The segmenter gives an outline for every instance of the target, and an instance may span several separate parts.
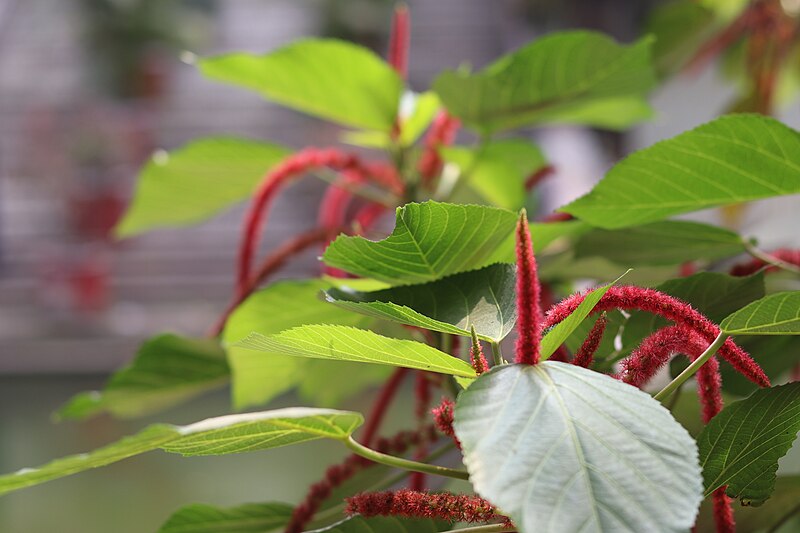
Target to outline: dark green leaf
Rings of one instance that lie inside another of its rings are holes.
[[[231,415],[208,419],[186,426],[175,426],[163,424],[149,426],[137,434],[123,439],[89,453],[76,455],[56,460],[37,468],[25,468],[11,474],[0,476],[0,495],[9,492],[93,468],[103,466],[139,454],[158,449],[187,456],[228,454],[267,449],[324,438],[346,440],[363,422],[363,418],[359,413],[324,409],[290,408],[279,410]]]
[[[386,337],[370,331],[346,326],[324,325],[305,325],[268,336],[254,333],[237,344],[248,349],[293,356],[340,361],[351,361],[404,367],[465,377],[475,377],[475,371],[469,364],[437,349],[419,342]]]
[[[621,46],[603,34],[584,31],[559,32],[539,39],[494,63],[480,73],[472,75],[462,72],[446,71],[435,80],[434,88],[449,111],[470,126],[486,133],[531,124],[556,123],[575,123],[615,129],[623,129],[650,116],[651,111],[643,97],[656,83],[650,63],[650,39],[645,39],[629,46]]]
[[[537,365],[504,365],[480,376],[459,396],[455,411],[455,431],[463,446],[464,460],[475,490],[509,515],[522,532],[555,531],[562,533],[598,531],[686,531],[692,526],[701,500],[702,486],[695,442],[661,405],[646,393],[599,373],[558,362],[546,361]]]
[[[229,378],[229,369],[225,352],[215,340],[185,338],[171,334],[163,334],[146,341],[140,348],[131,364],[115,373],[103,390],[79,394],[57,412],[60,418],[84,418],[106,410],[117,417],[135,417],[163,409],[225,384]]]
[[[236,309],[227,322],[223,336],[232,370],[233,400],[236,409],[263,404],[283,392],[300,386],[302,395],[318,404],[334,405],[349,395],[357,394],[364,386],[382,381],[389,371],[384,368],[345,362],[304,359],[273,352],[254,351],[235,344],[253,332],[269,335],[300,325],[321,323],[359,326],[365,323],[365,317],[335,308],[319,298],[320,291],[330,286],[322,280],[293,280],[274,283],[252,295]],[[326,381],[325,387],[307,387],[303,385],[316,382],[318,376]]]
[[[516,275],[514,265],[496,264],[478,270],[457,274],[424,284],[398,286],[390,289],[370,292],[362,292],[333,289],[327,292],[328,300],[335,305],[351,311],[436,331],[469,337],[471,325],[475,327],[477,333],[485,340],[498,342],[513,329],[516,319],[515,285]]]
[[[800,430],[800,381],[789,384],[755,391],[749,398],[732,403],[711,420],[698,438],[706,496],[710,494],[719,487],[727,485],[726,494],[749,505],[758,505],[768,499],[774,489],[778,460],[786,454]]]
[[[198,64],[201,72],[209,78],[241,86],[258,92],[268,99],[300,111],[349,126],[385,131],[391,129],[397,113],[404,83],[394,70],[371,51],[358,45],[332,39],[307,39],[298,41],[264,55],[234,53],[202,59]]]
[[[734,335],[800,335],[800,291],[790,291],[772,294],[754,302],[725,318],[721,323],[721,327],[726,333]]]
[[[125,215],[115,229],[116,236],[121,238],[133,236],[155,228],[190,225],[208,218],[228,207],[249,197],[265,173],[290,153],[286,148],[253,140],[219,137],[213,137],[196,140],[172,152],[157,152],[146,164],[139,175],[135,196]]]
[[[496,250],[515,229],[517,216],[512,212],[500,209],[473,205],[457,205],[429,201],[424,203],[411,203],[397,209],[395,227],[391,235],[384,240],[375,242],[356,236],[340,236],[326,249],[323,259],[328,265],[365,277],[373,278],[393,284],[427,282],[451,274],[479,268],[495,262],[491,259]]]
[[[622,230],[607,230],[597,229],[581,236],[575,246],[575,255],[577,259],[594,256],[600,256],[622,265],[667,265],[702,259],[717,259],[732,256],[744,251],[744,244],[740,236],[729,230],[705,224],[685,221],[664,221]]]
[[[282,503],[267,503],[265,504],[247,504],[229,508],[225,508],[202,504],[196,504],[185,506],[174,513],[160,529],[158,533],[277,533],[283,530],[292,515],[293,507]]]
[[[776,196],[800,193],[800,134],[774,119],[758,115],[726,115],[697,128],[634,153],[613,167],[591,192],[561,209],[595,226],[610,229],[629,227],[656,221],[681,213]]]

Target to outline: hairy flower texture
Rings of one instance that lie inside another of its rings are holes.
[[[322,480],[312,485],[303,501],[294,510],[292,516],[284,531],[288,533],[302,533],[321,505],[330,495],[333,490],[340,486],[358,472],[376,464],[358,455],[353,454],[349,456],[341,463],[328,468]],[[402,431],[391,438],[377,438],[374,448],[381,453],[403,454],[412,446],[423,440],[428,441],[436,440],[437,436],[434,426],[429,426],[419,431]]]
[[[237,291],[241,296],[250,280],[253,260],[261,235],[269,207],[274,198],[284,185],[314,169],[329,168],[338,171],[350,171],[360,174],[397,194],[402,194],[402,183],[397,175],[388,173],[384,165],[365,165],[354,155],[345,153],[335,149],[306,148],[288,157],[268,172],[257,189],[245,218],[238,258],[237,277]]]
[[[685,302],[653,289],[631,286],[611,286],[591,312],[595,313],[614,309],[631,310],[639,310],[652,313],[663,317],[698,334],[709,345],[720,333],[719,327]],[[729,338],[719,350],[719,354],[739,372],[753,382],[762,387],[770,387],[769,379],[757,363],[743,350]],[[567,298],[549,310],[544,323],[544,328],[549,328],[562,321],[573,312],[583,300],[586,295],[578,293]]]
[[[460,451],[462,445],[456,436],[453,428],[455,403],[451,400],[444,397],[439,405],[431,410],[436,428],[443,434],[452,438]]]
[[[546,178],[550,176],[555,173],[555,168],[551,165],[546,165],[533,173],[526,179],[525,184],[525,190],[528,191],[532,190],[534,188]]]
[[[450,115],[446,111],[442,111],[435,118],[424,140],[424,149],[420,157],[418,168],[421,178],[424,183],[429,183],[441,173],[443,162],[438,152],[439,148],[452,144],[455,139],[456,134],[461,124],[458,119]]]
[[[446,493],[433,493],[405,490],[371,493],[362,493],[347,499],[346,513],[351,515],[358,514],[366,517],[379,516],[399,516],[411,518],[425,518],[438,519],[454,522],[483,523],[501,520],[503,524],[511,526],[511,522],[507,517],[499,515],[491,503],[477,496]]]
[[[390,37],[388,56],[388,62],[400,76],[404,81],[407,77],[408,63],[408,53],[410,37],[410,24],[408,7],[401,3],[396,6],[394,12]]]
[[[607,323],[607,317],[603,313],[595,323],[586,339],[576,353],[572,364],[587,368],[591,365],[595,354],[603,338]]]
[[[470,359],[471,364],[477,375],[479,375],[485,372],[490,368],[484,354],[481,345],[474,327],[473,325],[471,328],[471,336]]]
[[[778,266],[772,265],[761,259],[755,258],[746,262],[735,265],[730,271],[730,274],[734,276],[745,276],[753,274],[763,269],[769,273],[781,270]],[[768,254],[776,260],[781,262],[800,267],[800,249],[777,249]]]
[[[540,355],[540,342],[542,331],[542,315],[540,303],[541,291],[533,249],[527,216],[524,209],[518,221],[516,231],[516,245],[517,279],[516,289],[517,301],[517,325],[518,337],[516,343],[516,362],[526,364],[538,364]]]
[[[735,533],[736,529],[732,504],[732,499],[725,494],[727,487],[726,485],[715,490],[712,495],[713,509],[713,515],[715,520],[717,533]]]

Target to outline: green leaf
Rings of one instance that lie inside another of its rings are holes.
[[[599,33],[584,31],[559,32],[540,39],[497,61],[478,74],[471,75],[464,72],[446,71],[435,80],[434,88],[449,112],[484,134],[526,125],[552,123],[577,123],[620,130],[650,116],[651,110],[642,97],[654,86],[655,80],[650,63],[650,39],[644,39],[630,46],[624,46]]]
[[[481,148],[453,147],[446,147],[439,149],[444,161],[457,165],[461,173],[473,189],[488,202],[499,207],[512,210],[518,210],[524,207],[527,195],[525,188],[525,181],[532,174],[546,165],[544,156],[538,147],[524,139],[505,139],[491,142]]]
[[[393,141],[391,132],[370,130],[350,131],[342,132],[340,139],[345,143],[375,149],[388,149],[392,147],[393,143],[399,141],[400,145],[406,147],[412,146],[428,127],[432,121],[440,107],[438,96],[432,92],[427,92],[419,94],[411,92],[406,92],[401,103],[401,118],[402,123],[399,139]],[[407,102],[410,102],[411,111],[406,117],[405,112]]]
[[[287,148],[254,140],[222,137],[201,138],[171,152],[156,152],[139,174],[135,196],[125,215],[115,228],[115,235],[120,238],[129,237],[157,228],[190,225],[209,218],[224,209],[249,197],[265,173],[290,153]]]
[[[396,117],[403,88],[403,82],[394,70],[370,50],[357,45],[332,39],[305,39],[288,45],[267,54],[234,53],[202,59],[198,63],[201,72],[209,78],[255,90],[268,99],[296,110],[349,126],[385,131],[390,130]]]
[[[457,205],[430,201],[422,203],[411,203],[397,209],[395,227],[391,235],[383,240],[375,242],[356,236],[340,236],[326,249],[323,259],[327,265],[361,276],[372,278],[392,284],[418,283],[435,280],[444,276],[482,267],[497,261],[490,260],[495,251],[514,230],[517,216],[512,212],[495,208],[471,205]]]
[[[360,292],[334,289],[327,291],[327,299],[336,306],[358,313],[450,334],[469,336],[471,326],[475,327],[477,333],[483,340],[499,342],[513,329],[516,319],[516,303],[515,292],[516,274],[514,265],[496,264],[478,270],[457,274],[424,284],[398,286],[394,288],[371,292]]]
[[[774,119],[758,115],[726,115],[697,128],[634,153],[613,167],[591,192],[560,209],[596,226],[609,229],[629,227],[656,221],[678,214],[724,205],[783,195],[800,193],[800,134]]]
[[[743,334],[750,335],[800,335],[800,291],[788,291],[769,295],[752,303],[730,315],[722,321],[721,327],[724,332],[733,335]]]
[[[800,336],[767,335],[759,336],[736,336],[736,343],[752,356],[772,382],[781,382],[786,375],[800,363]],[[747,397],[759,387],[734,369],[727,361],[720,360],[720,370],[722,378],[723,390],[741,397]]]
[[[11,474],[0,476],[0,495],[12,491],[93,468],[103,466],[142,453],[158,449],[187,456],[208,455],[218,455],[268,449],[323,438],[346,440],[363,422],[363,417],[356,412],[305,408],[289,408],[279,410],[231,415],[208,419],[186,426],[176,426],[161,424],[147,427],[139,433],[89,453],[76,455],[56,460],[37,468],[25,468]]]
[[[475,377],[475,371],[469,364],[437,349],[419,342],[386,337],[370,331],[346,326],[324,325],[308,325],[298,327],[270,336],[254,333],[238,344],[249,349],[294,356],[342,361],[351,361],[404,367],[465,377]]]
[[[732,256],[744,251],[744,244],[740,236],[734,232],[715,226],[693,222],[669,220],[621,230],[608,230],[596,229],[580,237],[575,246],[575,258],[580,259],[585,257],[600,256],[622,265],[670,265],[700,259],[718,259]]]
[[[624,274],[613,282],[595,289],[588,293],[572,314],[549,330],[543,337],[541,341],[540,351],[542,359],[546,359],[556,351],[582,323],[609,289],[612,286],[620,280],[625,274]]]
[[[173,514],[157,533],[277,533],[283,530],[291,517],[294,508],[288,504],[278,503],[267,503],[265,504],[246,504],[230,508],[224,508],[203,504],[194,504],[183,507]]]
[[[425,519],[400,518],[392,516],[381,516],[366,518],[359,516],[353,516],[327,527],[315,530],[311,533],[435,533],[450,530],[451,526],[449,522]]]
[[[463,447],[464,461],[475,490],[509,515],[522,532],[555,531],[562,533],[597,531],[686,531],[692,526],[701,500],[702,486],[695,442],[666,409],[644,392],[599,373],[559,362],[546,361],[537,365],[504,365],[480,376],[459,397],[456,405],[454,429]]]
[[[787,453],[800,430],[800,381],[766,389],[759,389],[746,399],[732,403],[710,421],[698,438],[706,497],[718,488],[727,485],[726,493],[733,498],[740,499],[745,505],[758,505],[768,499],[773,491],[779,459]]]
[[[714,13],[700,3],[692,0],[677,0],[655,7],[646,25],[647,33],[653,34],[656,38],[653,48],[653,58],[656,68],[661,76],[666,76],[679,70],[698,50],[700,46],[718,28],[714,21]]]
[[[221,386],[229,381],[229,369],[225,352],[215,340],[185,338],[171,334],[162,334],[145,342],[140,348],[131,364],[115,373],[111,378],[102,392],[94,391],[79,394],[57,412],[60,418],[84,418],[106,410],[118,417],[135,417],[154,412],[182,402],[204,392]]]
[[[299,325],[321,323],[347,325],[363,325],[367,319],[360,315],[335,308],[319,298],[320,291],[330,286],[322,280],[293,280],[274,283],[252,295],[236,309],[227,322],[222,338],[226,346],[232,371],[233,405],[238,409],[254,405],[261,405],[283,392],[299,387],[301,395],[319,405],[335,405],[346,397],[358,393],[364,386],[383,381],[388,369],[353,363],[303,359],[272,352],[254,351],[235,344],[253,332],[270,335]],[[327,382],[324,387],[305,386],[316,382],[319,377]],[[346,379],[334,379],[338,376],[346,376]]]

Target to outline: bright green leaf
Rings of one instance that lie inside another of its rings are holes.
[[[290,408],[271,411],[230,415],[208,419],[185,426],[175,426],[163,424],[149,426],[139,433],[89,453],[76,455],[56,460],[37,468],[24,468],[16,472],[0,477],[0,495],[9,492],[93,468],[103,466],[142,453],[158,449],[187,456],[204,455],[218,455],[268,449],[323,438],[346,440],[363,422],[363,418],[359,413],[324,409]]]
[[[758,505],[768,499],[773,491],[779,459],[787,453],[800,430],[800,381],[766,389],[759,389],[746,399],[732,403],[710,421],[698,438],[705,490],[707,496],[719,487],[727,485],[726,494],[749,505]]]
[[[238,344],[249,349],[294,356],[341,361],[351,361],[404,367],[465,377],[475,377],[475,371],[469,364],[437,349],[419,342],[386,337],[370,331],[346,326],[322,325],[308,325],[298,327],[270,336],[254,333]]]
[[[229,369],[225,352],[216,341],[191,339],[171,334],[163,334],[146,341],[140,348],[131,364],[115,373],[102,391],[95,391],[79,394],[57,412],[60,418],[84,418],[106,410],[118,417],[136,417],[166,408],[228,383]]]
[[[600,256],[622,265],[670,265],[700,259],[716,259],[733,256],[744,251],[744,244],[740,236],[734,232],[711,225],[685,221],[661,221],[642,226],[619,230],[608,230],[596,229],[580,237],[575,246],[575,257],[579,259],[585,257]]]
[[[202,59],[198,63],[201,72],[209,78],[255,90],[268,99],[296,110],[349,126],[385,131],[389,131],[394,123],[403,89],[403,82],[394,70],[370,50],[352,43],[331,39],[307,39],[298,41],[266,54],[234,53]]]
[[[360,292],[332,289],[327,292],[328,300],[341,308],[377,318],[381,318],[440,332],[466,336],[470,336],[470,327],[474,326],[479,336],[485,340],[499,342],[512,330],[516,320],[516,309],[515,292],[516,275],[514,265],[496,264],[478,270],[457,274],[423,284],[398,286],[394,288],[371,292]]]
[[[261,405],[283,392],[299,387],[301,394],[318,404],[334,405],[349,395],[357,394],[364,386],[382,381],[387,374],[387,369],[353,363],[303,359],[272,352],[254,351],[235,344],[253,332],[269,335],[300,325],[320,323],[358,326],[367,320],[363,316],[338,309],[326,303],[319,297],[320,291],[330,286],[322,280],[292,280],[274,283],[252,295],[236,309],[227,322],[223,337],[232,371],[233,399],[234,406],[239,409],[254,405]],[[325,387],[305,387],[304,384],[315,382],[317,376],[322,376],[326,381]],[[348,379],[334,379],[345,375]]]
[[[524,206],[526,198],[525,182],[527,178],[546,164],[544,156],[538,147],[525,139],[505,139],[491,142],[481,148],[473,149],[465,147],[444,147],[440,151],[444,161],[457,165],[471,187],[487,201],[499,207],[514,210],[520,209]]]
[[[394,284],[431,281],[447,275],[483,267],[495,261],[490,260],[497,249],[509,235],[513,234],[517,217],[514,213],[501,209],[471,205],[457,205],[429,201],[422,203],[411,203],[397,209],[395,227],[391,235],[384,240],[375,242],[356,236],[339,236],[326,250],[322,260],[330,266],[363,276]]]
[[[428,127],[432,121],[440,107],[438,96],[432,92],[427,92],[419,94],[408,92],[404,95],[401,107],[401,119],[402,123],[399,140],[393,141],[391,132],[370,130],[348,131],[343,132],[341,136],[342,142],[358,146],[377,149],[389,149],[395,142],[399,141],[400,145],[405,147],[412,146]],[[409,115],[404,115],[406,102],[410,102],[411,109]]]
[[[156,152],[140,172],[134,198],[125,215],[115,228],[115,235],[121,238],[133,236],[157,228],[190,225],[206,219],[226,208],[249,197],[265,173],[290,153],[286,148],[254,140],[220,137],[196,139],[179,149],[169,152]]]
[[[697,128],[634,153],[613,167],[591,192],[560,209],[596,226],[609,229],[629,227],[656,221],[681,213],[776,196],[800,193],[800,134],[774,119],[759,115],[726,115]]]
[[[693,0],[676,0],[655,7],[646,25],[647,32],[656,37],[653,47],[653,61],[660,75],[665,76],[674,73],[684,66],[689,59],[698,51],[701,44],[710,37],[717,28],[713,12],[700,3]]]
[[[644,39],[630,46],[620,45],[601,33],[582,31],[570,31],[546,36],[500,59],[481,72],[473,75],[464,72],[446,71],[435,80],[434,88],[449,111],[472,127],[486,133],[532,124],[555,123],[577,123],[620,130],[650,116],[651,110],[642,97],[654,86],[655,80],[650,63],[650,39]]]
[[[454,429],[463,447],[464,461],[475,490],[509,515],[521,531],[566,533],[616,531],[686,531],[693,525],[702,494],[701,476],[695,442],[662,405],[643,392],[603,374],[560,362],[546,361],[536,365],[504,365],[480,376],[459,397],[456,405]]]
[[[194,504],[183,507],[173,514],[157,533],[277,533],[283,530],[291,517],[294,508],[288,504],[278,503],[267,503],[265,504],[247,504],[229,508],[224,508],[203,504]]]
[[[573,312],[565,319],[557,324],[544,335],[541,341],[540,352],[543,359],[549,358],[569,337],[581,324],[592,311],[596,305],[609,289],[625,275],[624,274],[611,283],[597,288],[588,293],[583,300]]]
[[[800,335],[800,291],[788,291],[773,294],[751,303],[722,320],[721,327],[724,332],[733,335]]]

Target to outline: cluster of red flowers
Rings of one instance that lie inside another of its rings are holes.
[[[374,493],[363,493],[347,499],[346,514],[359,514],[366,517],[377,516],[400,516],[412,518],[428,518],[445,520],[452,522],[483,523],[497,521],[505,526],[512,527],[510,520],[506,516],[499,515],[491,503],[477,496],[422,492],[410,490],[400,490]]]

